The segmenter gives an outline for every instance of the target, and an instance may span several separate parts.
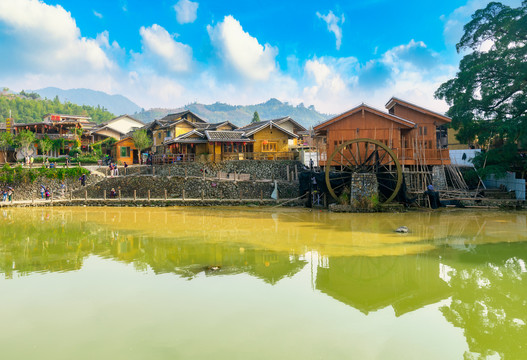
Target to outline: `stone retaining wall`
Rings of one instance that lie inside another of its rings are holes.
[[[213,163],[203,163],[197,162],[177,163],[162,165],[155,165],[129,166],[126,170],[126,175],[151,174],[166,176],[203,176],[204,170],[207,177],[218,177],[218,172],[250,174],[250,180],[259,180],[264,179],[275,180],[288,180],[287,170],[289,165],[289,173],[294,172],[296,166],[299,173],[304,166],[298,161],[280,160],[242,160],[240,161],[228,161]],[[119,166],[119,172],[121,176],[125,173],[124,167]],[[100,172],[105,173],[109,167],[101,167]]]
[[[10,185],[14,190],[13,200],[30,200],[33,198],[40,198],[41,196],[40,191],[41,185],[49,188],[54,195],[54,197],[58,197],[61,192],[61,180],[57,179],[52,179],[45,177],[38,177],[34,182],[20,183],[16,184],[10,183],[0,183],[0,190]],[[66,178],[64,182],[66,186],[66,191],[73,191],[82,187],[78,178]],[[91,174],[87,176],[87,186],[99,182],[103,177]]]
[[[167,198],[181,198],[185,189],[185,197],[191,199],[201,198],[203,193],[204,199],[261,199],[269,199],[274,188],[274,183],[269,181],[238,181],[195,178],[187,178],[176,176],[164,176],[138,175],[132,176],[109,177],[99,182],[73,192],[73,197],[84,197],[86,190],[88,198],[103,198],[105,189],[108,198],[112,188],[121,192],[121,197],[132,198],[136,190],[136,197],[144,199],[148,197],[148,190],[150,190],[150,197],[161,199],[165,197],[165,189],[167,193]],[[298,182],[278,181],[279,198],[298,198]]]

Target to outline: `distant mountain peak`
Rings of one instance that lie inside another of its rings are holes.
[[[43,98],[54,99],[57,95],[61,102],[69,101],[78,105],[88,105],[96,107],[98,106],[103,107],[115,115],[133,114],[142,111],[143,109],[124,96],[120,95],[111,95],[101,91],[82,88],[68,89],[66,90],[54,87],[49,87],[33,91],[38,94]]]

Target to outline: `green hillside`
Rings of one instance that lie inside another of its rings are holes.
[[[11,117],[18,123],[40,122],[45,114],[54,113],[61,114],[90,116],[94,122],[99,123],[111,119],[115,116],[104,108],[85,105],[77,105],[70,102],[61,103],[57,97],[53,100],[41,99],[38,94],[21,92],[21,94],[9,94],[0,96],[0,122],[5,122],[5,119],[9,117],[9,111],[11,110]]]
[[[251,120],[255,110],[259,113],[260,119],[266,120],[289,116],[307,128],[314,126],[330,117],[330,115],[318,113],[313,106],[306,107],[302,104],[295,106],[280,101],[276,99],[271,99],[266,102],[261,104],[241,106],[242,105],[230,105],[222,103],[216,103],[209,105],[194,103],[188,105],[183,108],[191,111],[210,122],[216,122],[229,121],[239,126],[247,125]],[[165,109],[155,108],[147,111],[134,114],[134,117],[145,122],[149,122],[163,117],[168,114],[183,110],[182,108],[176,109]]]

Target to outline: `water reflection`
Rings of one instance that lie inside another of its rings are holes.
[[[464,358],[485,358],[496,353],[501,358],[516,358],[525,352],[527,291],[526,270],[527,249],[525,245],[527,226],[525,213],[448,213],[393,215],[347,215],[285,210],[281,212],[224,210],[130,210],[77,209],[57,210],[9,210],[2,213],[0,224],[0,271],[8,280],[33,273],[60,272],[79,270],[91,255],[131,264],[139,271],[151,271],[157,274],[172,274],[190,280],[200,276],[222,276],[245,274],[273,285],[304,271],[317,291],[366,314],[390,307],[398,317],[443,300],[451,300],[439,309],[446,320],[454,326],[463,329],[469,350]],[[393,233],[393,228],[407,223],[413,232],[405,236]]]

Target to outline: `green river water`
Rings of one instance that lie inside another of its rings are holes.
[[[527,359],[527,213],[446,211],[398,214],[337,214],[299,209],[220,208],[37,208],[33,209],[0,209],[0,359],[413,359]],[[410,234],[397,234],[393,230],[402,225],[409,226]]]

